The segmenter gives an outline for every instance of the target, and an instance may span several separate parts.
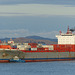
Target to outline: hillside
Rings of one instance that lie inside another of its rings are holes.
[[[29,43],[36,43],[49,44],[57,44],[57,39],[53,39],[45,38],[38,36],[29,36],[25,37],[17,38],[12,38],[13,41],[14,39],[15,43],[26,43],[24,42]],[[2,41],[6,41],[10,40],[10,38],[3,38],[5,39],[0,39]]]
[[[31,39],[42,40],[49,40],[55,42],[57,42],[57,39],[54,39],[46,38],[38,36],[28,36],[24,38]]]
[[[49,44],[57,44],[57,39],[53,39],[45,38],[38,36],[29,36],[27,37],[23,38],[25,37],[19,38],[14,39],[14,41],[20,43],[18,42],[25,43],[23,42],[30,43],[36,43]]]

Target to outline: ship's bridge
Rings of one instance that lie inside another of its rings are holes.
[[[75,34],[71,34],[73,33],[69,30],[69,26],[66,34],[60,33],[60,35],[56,35],[57,39],[58,39],[58,44],[75,44]]]

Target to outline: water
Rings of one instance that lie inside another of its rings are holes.
[[[57,61],[53,62],[42,62],[28,63],[0,63],[0,75],[74,75],[75,73],[75,61]]]

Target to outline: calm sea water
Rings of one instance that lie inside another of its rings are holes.
[[[0,63],[0,75],[74,75],[75,73],[75,61],[56,61],[58,62],[54,61],[56,62],[42,62],[28,63]]]

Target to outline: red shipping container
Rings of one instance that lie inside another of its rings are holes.
[[[46,49],[44,48],[37,48],[37,51],[44,51]]]
[[[46,48],[43,49],[48,50],[50,49],[46,47]]]
[[[0,45],[0,48],[5,49],[12,49],[10,45]]]

